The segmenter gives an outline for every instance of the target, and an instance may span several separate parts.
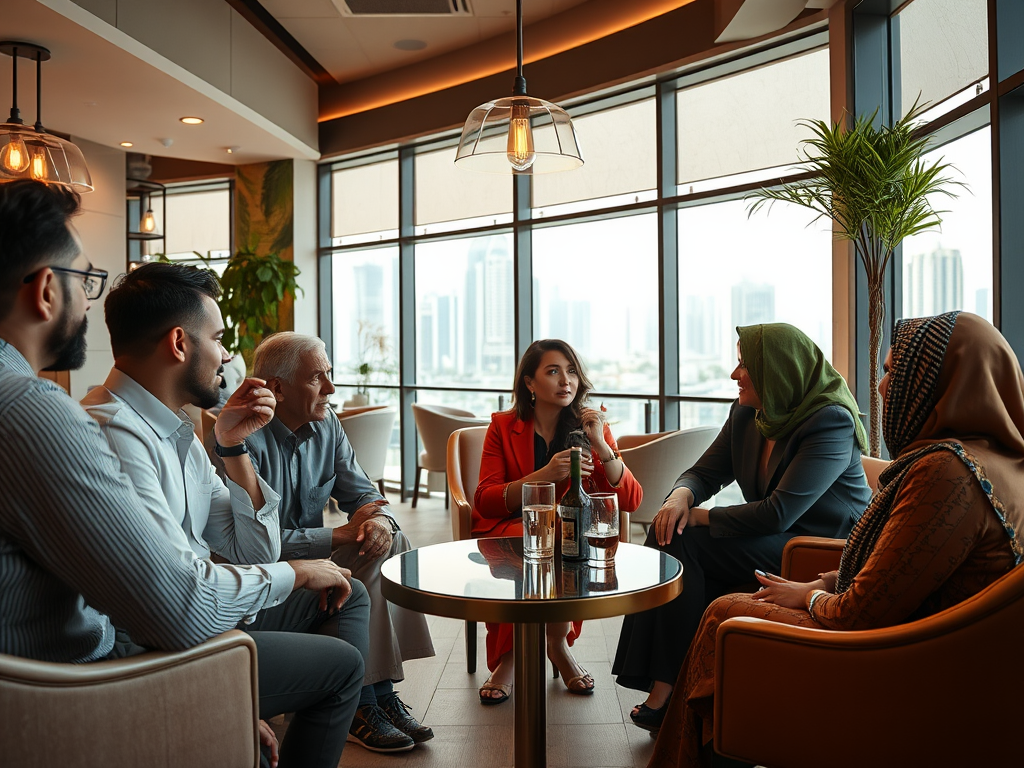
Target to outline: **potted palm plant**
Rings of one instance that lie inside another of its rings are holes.
[[[876,126],[877,109],[872,115],[857,117],[849,127],[845,121],[832,124],[819,120],[800,121],[812,134],[801,143],[802,169],[813,174],[810,178],[785,185],[757,190],[748,196],[750,215],[777,202],[793,203],[818,213],[814,220],[824,217],[833,220],[835,238],[851,241],[866,274],[869,300],[870,453],[876,457],[880,455],[881,399],[878,389],[879,357],[885,313],[884,277],[893,252],[904,238],[940,225],[942,211],[934,209],[931,199],[938,194],[956,198],[955,187],[965,186],[946,175],[951,166],[940,161],[928,162],[923,157],[929,149],[929,138],[920,135],[918,119],[925,108],[916,104],[907,115],[890,126]]]

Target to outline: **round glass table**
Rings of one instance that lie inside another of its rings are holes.
[[[566,563],[557,557],[544,561],[524,560],[521,537],[455,541],[414,549],[391,558],[381,566],[383,596],[397,605],[424,613],[472,621],[513,623],[515,627],[515,767],[538,768],[546,765],[546,660],[544,624],[602,618],[639,612],[671,601],[682,592],[682,565],[673,557],[648,547],[619,543],[614,566],[599,569],[587,563]]]

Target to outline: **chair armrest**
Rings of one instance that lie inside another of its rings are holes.
[[[796,768],[929,765],[940,766],[1019,764],[1020,756],[1015,735],[1024,711],[1019,691],[1024,683],[1024,668],[1006,661],[1015,655],[1024,614],[1024,569],[1018,568],[975,596],[938,614],[899,626],[864,631],[832,631],[787,625],[750,617],[732,617],[718,627],[715,666],[715,749],[723,755],[755,764]],[[857,738],[849,738],[843,724],[856,721]]]
[[[816,580],[818,573],[826,573],[837,569],[846,540],[806,536],[798,536],[790,540],[785,546],[782,557],[781,576],[792,581],[807,582]]]
[[[0,659],[0,720],[18,724],[15,738],[4,740],[4,763],[20,766],[89,765],[143,765],[157,767],[180,765],[211,765],[246,768],[259,765],[256,647],[251,637],[235,629],[181,653],[152,652],[124,659],[83,664],[55,664],[2,655]]]

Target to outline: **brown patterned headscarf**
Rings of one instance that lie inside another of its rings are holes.
[[[843,552],[836,587],[837,594],[845,591],[868,559],[887,520],[904,477],[915,462],[938,449],[954,452],[974,474],[1008,535],[1018,565],[1024,558],[1024,552],[1017,532],[1024,530],[1024,378],[1017,357],[1003,336],[984,319],[969,313],[951,312],[939,316],[898,321],[894,332],[889,383],[882,420],[883,437],[894,460],[880,475],[878,492],[852,531]]]

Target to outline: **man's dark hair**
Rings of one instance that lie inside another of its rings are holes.
[[[182,327],[191,335],[195,335],[203,316],[203,295],[217,300],[221,292],[218,280],[212,272],[189,265],[155,262],[142,266],[121,278],[106,298],[104,309],[114,356],[147,356],[163,336],[174,327]]]
[[[0,184],[0,320],[4,320],[13,308],[15,296],[22,286],[25,277],[46,266],[67,266],[78,256],[79,248],[67,226],[68,220],[79,211],[80,199],[77,193],[63,187],[47,185],[38,181],[22,179]]]

